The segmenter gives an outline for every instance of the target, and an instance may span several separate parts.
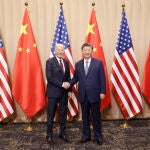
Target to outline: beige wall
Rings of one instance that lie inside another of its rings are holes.
[[[59,12],[59,0],[0,0],[0,34],[2,38],[4,45],[9,66],[11,79],[12,79],[12,75],[16,52],[19,36],[20,29],[24,13],[25,7],[24,3],[27,1],[29,4],[28,8],[31,22],[35,38],[37,43],[38,49],[39,54],[42,65],[44,77],[45,77],[45,64],[46,60],[49,56],[54,33],[58,18]],[[109,76],[110,77],[112,63],[118,35],[119,28],[121,20],[122,7],[121,7],[123,0],[63,0],[63,5],[64,13],[72,51],[73,57],[74,62],[78,61],[81,57],[81,53],[80,48],[85,39],[88,24],[92,8],[91,3],[94,1],[96,5],[95,6],[96,15],[100,33],[103,45],[104,53],[107,65]],[[140,73],[140,80],[142,80],[142,74],[149,43],[150,41],[150,0],[124,0],[126,6],[125,7],[127,18],[136,55]],[[122,114],[113,96],[111,105],[108,109],[104,111],[102,115],[104,119],[118,119],[123,118]],[[140,118],[145,118],[150,117],[150,106],[143,98],[144,105],[143,112],[136,117]],[[14,122],[19,122],[26,121],[26,117],[20,108],[15,101],[17,116]],[[36,118],[39,121],[45,121],[46,117],[46,112],[37,115]]]

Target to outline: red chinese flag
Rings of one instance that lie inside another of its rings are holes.
[[[142,91],[144,95],[145,96],[147,101],[150,103],[150,44],[149,47],[146,60],[143,74],[142,89]]]
[[[14,97],[23,110],[29,118],[33,116],[45,106],[46,102],[45,92],[45,88],[40,61],[38,55],[37,49],[30,21],[27,9],[26,9],[21,27],[20,34],[16,56],[14,68],[13,78],[12,93]]]
[[[107,107],[110,103],[111,102],[110,93],[108,78],[107,68],[105,60],[103,51],[102,44],[100,36],[98,27],[95,13],[94,9],[93,7],[92,11],[88,27],[87,34],[85,41],[86,42],[91,43],[93,46],[93,57],[98,59],[102,61],[104,66],[106,81],[106,95],[105,100],[104,98],[101,102],[101,110],[102,110]]]

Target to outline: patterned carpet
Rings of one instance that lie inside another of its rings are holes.
[[[150,119],[145,119],[141,120],[132,120],[128,121],[128,125],[132,126],[130,127],[132,128],[122,128],[119,126],[125,122],[123,120],[103,121],[102,122],[103,144],[101,147],[92,141],[89,142],[84,144],[80,144],[77,142],[81,139],[82,123],[83,122],[77,122],[67,123],[67,134],[70,140],[69,144],[62,141],[62,140],[58,138],[58,125],[59,124],[55,123],[54,128],[54,135],[53,137],[56,144],[52,146],[46,143],[45,138],[46,123],[35,123],[30,125],[33,127],[33,131],[25,131],[24,128],[27,127],[27,124],[0,124],[0,150],[101,150],[99,149],[106,150],[150,150]],[[93,131],[92,133],[92,139],[93,137]]]

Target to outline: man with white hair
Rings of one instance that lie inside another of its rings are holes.
[[[46,139],[49,144],[54,144],[53,137],[52,139],[53,131],[53,126],[54,118],[57,106],[58,103],[60,112],[59,117],[59,121],[60,127],[59,136],[63,141],[67,142],[68,140],[65,133],[66,125],[67,114],[68,94],[69,90],[68,89],[69,86],[67,82],[70,80],[70,74],[69,65],[68,61],[63,58],[64,54],[65,48],[63,44],[56,44],[55,49],[55,55],[53,58],[49,58],[46,62],[46,73],[47,85],[46,96],[48,97],[47,114],[47,134]]]

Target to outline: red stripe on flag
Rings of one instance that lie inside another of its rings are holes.
[[[4,118],[1,111],[0,112],[0,121],[4,119]]]
[[[12,98],[8,92],[7,91],[6,87],[5,87],[3,82],[2,81],[1,79],[0,82],[0,86],[2,89],[6,97],[6,98],[12,107],[13,105],[13,103]],[[6,73],[1,63],[0,64],[0,69],[4,76],[6,81],[8,82],[6,83],[10,86],[8,75]],[[10,90],[10,92],[11,92],[11,91]]]
[[[69,108],[67,108],[67,116],[69,119],[72,118],[72,115]]]
[[[8,72],[8,67],[6,61],[6,59],[4,51],[2,47],[2,41],[0,38],[0,43],[1,41],[0,46],[1,46],[0,51],[0,58],[1,56],[0,63],[0,75],[1,73],[0,80],[0,87],[1,91],[0,98],[0,104],[3,109],[3,110],[1,108],[0,113],[0,120],[2,120],[7,117],[14,112],[14,107],[11,94],[10,83]],[[4,114],[2,112],[3,111],[6,113],[4,117]],[[4,97],[5,99],[2,98]]]
[[[139,91],[140,91],[140,87],[138,82],[134,74],[133,75],[133,70],[131,70],[130,65],[131,65],[122,54],[120,57],[122,61],[124,64],[125,67],[126,65],[126,69],[130,75],[130,76],[136,85]],[[135,61],[131,55],[130,51],[127,51],[126,53],[129,58],[129,59],[133,66],[136,72],[138,73],[138,69],[136,65],[135,67],[136,62]]]
[[[121,101],[120,96],[119,96],[117,91],[116,90],[115,86],[112,84],[111,86],[113,94],[114,94],[117,101],[124,115],[125,117],[126,115],[126,119],[129,119],[130,117],[125,107],[123,102]]]
[[[126,53],[131,61],[133,66],[134,66],[134,68],[138,73],[138,67],[136,62],[131,53],[131,51],[134,51],[132,47],[131,50],[130,48],[127,52],[126,50]]]
[[[13,106],[12,100],[10,96],[7,92],[7,90],[6,90],[4,85],[2,81],[0,79],[0,86],[3,91],[4,94],[6,98],[6,100],[10,105],[12,108],[13,109],[12,105]],[[9,110],[7,105],[6,104],[8,103],[5,103],[1,95],[1,103],[6,113],[7,111],[7,114],[10,114],[11,113],[10,110]]]
[[[70,97],[69,101],[76,115],[77,112],[78,114],[78,109],[75,104],[73,99],[71,98]]]
[[[133,114],[136,114],[134,107],[132,105],[130,98],[128,96],[127,92],[124,88],[124,87],[120,81],[120,80],[117,76],[114,70],[112,70],[113,77],[114,77],[117,83],[120,90],[125,98],[125,99],[131,110]],[[119,104],[123,106],[125,113],[126,113],[125,109],[126,109],[123,102],[122,102],[120,98],[117,99],[117,100]],[[124,80],[128,86],[128,83],[126,82],[129,82],[125,79],[128,79],[123,75],[125,77]],[[118,69],[120,70],[121,73],[121,67],[120,69],[118,65]],[[134,94],[133,92],[131,95]],[[116,92],[116,87],[115,90]]]
[[[135,79],[135,75],[134,75],[132,70],[131,69],[129,65],[130,65],[123,56],[124,55],[120,56],[123,62],[124,62],[124,67],[125,65],[128,72],[130,74],[130,78],[131,77],[134,84],[137,89],[137,90],[139,93],[140,95],[141,93],[141,91],[140,86],[136,78]],[[142,107],[139,101],[137,96],[136,95],[134,90],[133,92],[133,88],[129,82],[129,81],[126,76],[124,71],[123,74],[124,80],[126,83],[127,84],[132,96],[134,97],[134,101],[135,101],[137,105],[140,110],[142,109]],[[131,60],[133,67],[134,65],[134,68],[138,74],[138,68],[136,64],[136,63],[131,55],[130,51],[127,51],[127,55],[129,56],[130,62]],[[119,63],[117,66],[119,67]]]
[[[77,95],[77,91],[74,85],[72,88],[72,92],[75,96],[73,100],[73,98],[69,98],[68,100],[70,104],[71,108],[68,108],[68,112],[67,115],[69,119],[73,117],[71,113],[71,109],[73,109],[73,111],[76,115],[78,112],[78,104]],[[74,74],[74,65],[73,67],[71,62],[70,62],[68,57],[66,53],[65,52],[64,57],[67,61],[68,59],[70,70],[71,73]],[[72,58],[71,54],[71,50],[72,49],[68,48],[70,54],[69,54]],[[77,106],[74,104],[77,103]],[[72,59],[71,57],[70,59]]]

